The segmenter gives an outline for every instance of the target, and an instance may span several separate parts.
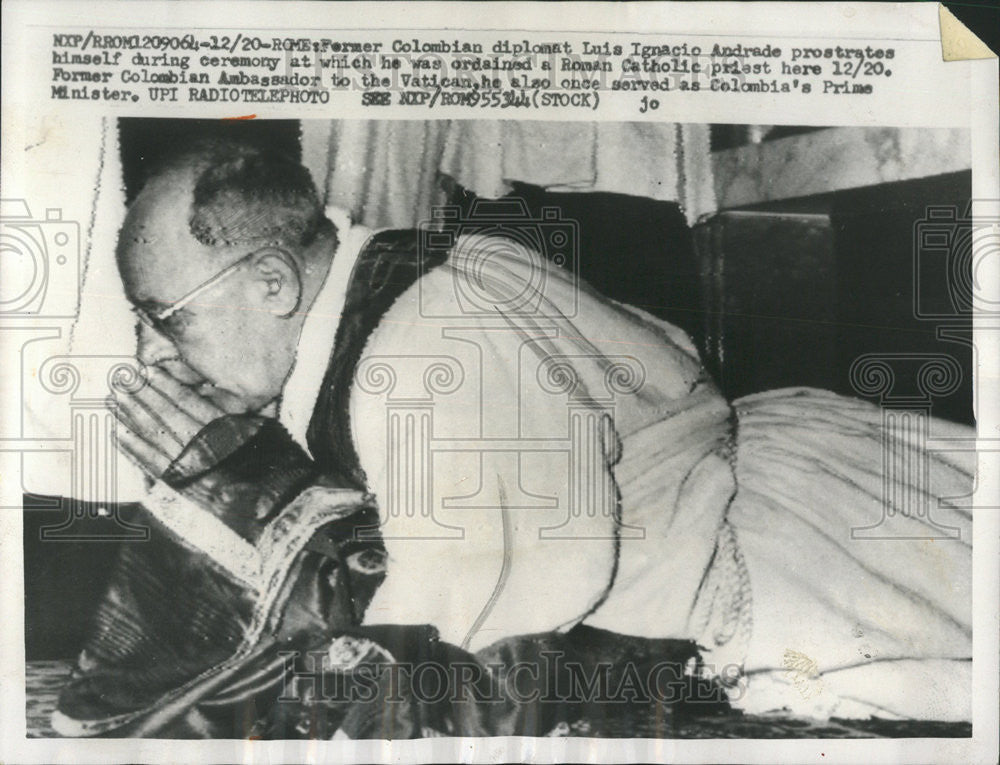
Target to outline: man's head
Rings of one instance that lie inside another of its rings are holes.
[[[209,143],[177,158],[152,175],[130,207],[118,241],[117,260],[127,296],[144,320],[139,326],[139,357],[143,362],[164,367],[185,383],[203,386],[202,392],[230,411],[260,408],[278,395],[293,362],[296,344],[305,314],[325,278],[336,244],[336,230],[325,216],[309,174],[300,164],[241,145]]]

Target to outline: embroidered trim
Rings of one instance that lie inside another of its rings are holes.
[[[277,593],[297,554],[303,549],[317,529],[329,522],[346,517],[373,503],[372,496],[356,490],[314,486],[305,490],[268,524],[257,543],[257,550],[262,563],[257,580],[257,589],[263,597],[258,609],[269,609],[277,597]]]
[[[752,591],[748,569],[733,526],[724,516],[717,531],[715,548],[699,587],[691,611],[689,623],[699,643],[708,654],[717,654],[723,649],[728,660],[739,663],[740,675],[735,677],[716,675],[724,685],[731,686],[738,684],[749,647],[753,626]],[[719,454],[728,461],[735,478],[737,469],[737,441],[739,422],[736,410],[730,406],[728,434]]]
[[[190,547],[202,552],[228,573],[242,583],[255,589],[262,563],[259,550],[225,524],[222,520],[203,509],[164,483],[158,481],[151,488],[143,504],[154,517]]]
[[[164,696],[153,706],[101,720],[77,720],[57,711],[52,714],[52,725],[57,732],[66,736],[93,736],[119,727],[160,711],[202,683],[231,669],[254,653],[264,632],[279,615],[276,608],[296,557],[304,548],[316,530],[328,522],[348,516],[373,503],[373,496],[354,490],[312,486],[303,492],[268,524],[255,546],[240,537],[221,521],[163,484],[157,483],[150,491],[149,511],[185,543],[197,549],[256,591],[257,597],[252,620],[239,647],[230,658],[210,668]]]
[[[303,491],[266,526],[256,545],[244,539],[223,522],[162,482],[156,482],[144,504],[152,515],[188,546],[202,553],[242,584],[261,594],[270,592],[273,579],[291,567],[293,557],[303,548],[317,528],[330,521],[345,517],[372,503],[372,497],[356,490],[314,486]]]
[[[741,666],[745,660],[753,628],[752,594],[749,573],[733,527],[726,519],[720,524],[714,553],[697,595],[690,622],[697,640],[710,654],[728,645],[727,656],[735,657]],[[719,678],[728,682],[736,678]]]

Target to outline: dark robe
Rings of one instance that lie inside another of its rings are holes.
[[[57,730],[78,735],[202,738],[326,738],[338,731],[351,737],[398,738],[438,735],[541,735],[573,729],[591,735],[626,735],[637,726],[647,735],[668,735],[687,709],[701,714],[726,709],[722,689],[699,676],[697,647],[690,641],[641,639],[579,625],[568,632],[509,637],[472,655],[439,639],[433,626],[360,626],[368,603],[384,576],[384,550],[378,538],[378,514],[370,500],[362,500],[349,512],[317,528],[295,554],[269,599],[235,581],[208,555],[179,539],[152,516],[145,519],[153,535],[148,543],[124,546],[107,594],[97,610],[93,633],[61,698],[55,721]],[[419,250],[415,231],[388,231],[372,237],[357,259],[328,367],[308,431],[309,457],[273,418],[222,418],[201,433],[195,446],[214,463],[206,470],[176,467],[163,478],[253,544],[268,536],[281,540],[282,513],[309,489],[364,491],[366,483],[350,433],[348,406],[353,377],[367,340],[393,302],[420,277],[446,260],[447,251]]]

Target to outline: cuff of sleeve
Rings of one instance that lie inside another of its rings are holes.
[[[149,490],[143,504],[152,516],[172,533],[182,544],[203,554],[241,584],[264,594],[291,565],[292,561],[318,529],[328,523],[350,516],[374,505],[373,496],[354,490],[311,485],[292,500],[276,517],[266,524],[255,543],[243,538],[216,516],[194,503],[162,481],[157,481]]]
[[[163,481],[204,509],[210,512],[245,539],[255,540],[266,523],[281,509],[319,477],[315,463],[276,420],[256,418],[242,422],[233,418],[220,418],[217,426],[210,425],[198,436],[164,475]],[[239,442],[238,448],[229,448],[226,456],[214,463],[209,469],[196,473],[189,470],[193,454],[218,454],[215,443],[230,444],[234,439]],[[183,461],[187,462],[188,468],[174,468]]]
[[[150,488],[143,504],[152,516],[164,526],[186,546],[204,554],[236,580],[255,589],[262,567],[261,554],[255,545],[243,538],[216,516],[202,508],[162,481],[157,481]]]

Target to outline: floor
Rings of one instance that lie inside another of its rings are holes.
[[[912,721],[893,721],[874,719],[865,721],[845,720],[814,721],[783,716],[748,716],[736,713],[702,718],[691,718],[674,723],[668,730],[644,731],[632,725],[626,730],[596,730],[584,723],[556,731],[556,735],[601,737],[724,738],[822,738],[971,737],[971,724]],[[35,661],[26,665],[27,733],[29,738],[56,737],[49,724],[50,716],[56,705],[59,691],[69,676],[71,665],[63,661]]]

